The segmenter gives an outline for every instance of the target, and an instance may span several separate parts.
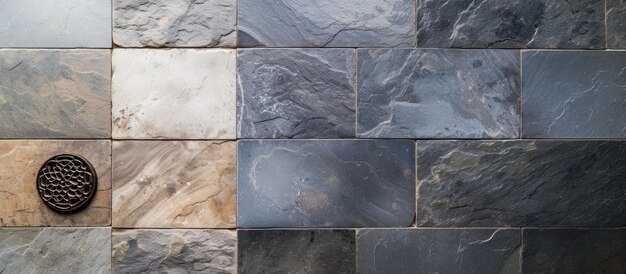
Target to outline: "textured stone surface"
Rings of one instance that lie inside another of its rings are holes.
[[[114,11],[113,30],[113,39],[116,45],[124,47],[140,47],[144,46],[153,47],[234,47],[236,43],[236,0],[145,0],[141,1],[131,0],[113,0]]]
[[[0,5],[0,47],[20,47],[71,48],[80,47],[99,48],[111,48],[111,0],[54,0],[38,1],[2,0]]]
[[[111,214],[111,141],[52,141],[30,140],[10,141],[6,140],[0,142],[0,226],[110,226]],[[57,213],[48,208],[40,198],[36,186],[36,176],[43,163],[53,156],[64,153],[77,154],[87,158],[95,169],[98,177],[98,187],[94,198],[86,208],[78,213],[67,215]]]
[[[626,211],[624,185],[626,174],[626,142],[610,141],[418,141],[417,146],[418,199],[417,226],[626,226]]]
[[[523,80],[522,105],[523,137],[533,138],[621,138],[626,137],[626,51],[606,51],[602,52],[580,51],[532,51],[523,53]]]
[[[236,226],[236,142],[223,142],[137,141],[115,142],[113,144],[113,227],[154,227],[158,228],[175,227],[190,228],[194,227],[207,228],[218,227],[223,228]]]
[[[370,138],[519,138],[519,52],[511,50],[387,49],[365,49],[358,51],[358,125],[357,136]]]
[[[415,45],[415,4],[414,0],[352,1],[314,0],[289,0],[285,1],[263,0],[240,0],[238,11],[239,45],[247,47],[254,46],[301,47],[410,47]]]
[[[111,134],[110,101],[111,94],[110,90],[111,80],[110,76],[111,56],[109,50],[0,50],[0,138],[109,138]]]
[[[357,267],[358,273],[481,273],[519,273],[520,267],[520,254],[521,234],[519,229],[376,229],[362,229],[357,232]]]
[[[522,273],[626,273],[626,229],[523,229],[523,264]]]
[[[238,230],[238,273],[355,273],[355,230],[331,230]]]
[[[113,53],[113,78],[112,88],[113,138],[167,138],[190,139],[234,139],[236,135],[236,50],[216,49],[201,50],[195,49],[147,50],[137,49],[116,49]]]
[[[626,1],[622,0],[607,0],[606,26],[607,30],[607,48],[626,48]]]
[[[238,146],[238,227],[351,227],[406,226],[410,225],[414,215],[415,195],[415,183],[414,142],[407,140],[299,140],[277,141],[239,140]]]
[[[246,49],[238,51],[238,138],[332,138],[355,137],[355,51],[351,49]]]
[[[419,47],[497,48],[605,48],[604,11],[604,0],[572,0],[568,1],[542,0],[512,0],[508,1],[494,0],[480,0],[476,1],[462,0],[419,0],[417,38]]]
[[[110,273],[111,259],[111,249],[110,228],[2,228],[0,232],[0,273],[96,273],[101,274]]]
[[[237,248],[236,232],[227,230],[193,230],[172,229],[168,230],[113,230],[112,259],[113,273],[235,273]]]

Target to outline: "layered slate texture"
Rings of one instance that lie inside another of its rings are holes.
[[[518,141],[417,141],[418,186],[417,225],[442,227],[457,226],[577,227],[621,227],[626,225],[625,185],[626,169],[626,142],[602,141]]]
[[[523,137],[530,138],[626,138],[626,51],[607,51],[601,52],[579,51],[530,51],[523,53],[523,90],[522,94],[523,124]]]
[[[622,0],[606,0],[606,5],[607,10],[606,14],[607,42],[607,48],[615,48],[626,49],[626,2]]]
[[[305,0],[276,1],[272,0],[239,0],[238,5],[238,17],[239,45],[245,47],[263,46],[278,47],[411,47],[415,45],[415,0],[391,0],[379,1],[375,0],[357,1]]]
[[[355,137],[355,51],[351,49],[243,49],[238,51],[238,89],[237,93],[238,109],[238,138],[334,138]]]
[[[418,29],[417,33],[418,47],[489,48],[565,48],[600,49],[605,47],[605,0],[581,0],[565,1],[543,0],[513,0],[509,1],[489,0],[468,1],[464,0],[418,0]]]
[[[445,49],[358,49],[358,99],[357,136],[365,138],[519,138],[519,96],[520,91],[519,52],[512,50],[467,50]]]
[[[239,140],[238,145],[238,227],[248,228],[259,227],[378,227],[407,226],[411,224],[414,215],[415,203],[415,181],[414,142],[407,140],[301,140],[280,141],[276,140]]]

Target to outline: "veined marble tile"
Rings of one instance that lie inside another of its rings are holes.
[[[239,45],[246,47],[263,46],[286,47],[411,47],[415,45],[415,0],[388,0],[378,1],[374,0],[356,1],[310,0],[291,0],[285,1],[263,0],[238,0],[238,17]]]
[[[377,227],[406,226],[410,225],[414,216],[415,202],[415,181],[414,142],[408,140],[239,140],[238,148],[238,226],[247,228],[262,227]]]
[[[607,41],[607,48],[626,48],[626,1],[622,0],[606,0],[606,7],[607,11],[606,15]]]
[[[111,0],[56,0],[34,1],[12,0],[1,0],[0,6],[0,48],[12,47],[33,48],[111,48]]]
[[[626,170],[626,142],[612,141],[549,141],[513,140],[509,141],[417,141],[418,202],[417,209],[417,226],[453,227],[464,226],[546,226],[577,227],[581,226],[620,227],[626,225],[626,207],[624,203]]]
[[[110,273],[111,265],[111,228],[0,228],[0,273],[88,273],[101,274]]]
[[[176,229],[124,230],[114,229],[112,236],[112,263],[113,273],[236,273],[237,240],[236,232],[231,230],[190,230]]]
[[[236,43],[236,0],[181,0],[177,1],[163,0],[149,0],[145,1],[125,0],[113,0],[113,25],[113,39],[116,45],[124,47],[234,47]]]
[[[358,49],[357,137],[370,138],[519,138],[519,101],[520,91],[519,50],[471,50],[449,49]]]
[[[240,49],[238,53],[238,138],[338,138],[355,136],[355,51],[351,49]]]
[[[31,140],[9,141],[0,141],[0,226],[108,226],[111,222],[111,141],[53,141]],[[53,156],[64,153],[77,154],[86,158],[95,168],[98,178],[97,192],[89,205],[80,212],[68,215],[60,214],[48,208],[40,198],[36,186],[36,176],[43,163]]]
[[[171,138],[182,139],[236,139],[236,50],[220,49],[181,49],[159,50],[137,49],[115,49],[113,54],[112,104],[113,122],[113,138],[144,139],[152,138],[157,139]]]
[[[0,138],[111,138],[111,124],[110,111],[111,103],[110,50],[0,50]],[[2,11],[3,1],[0,5],[0,19]]]
[[[189,228],[236,228],[236,142],[220,142],[198,141],[187,142],[173,141],[113,141],[113,227],[143,227],[166,228],[170,227]]]

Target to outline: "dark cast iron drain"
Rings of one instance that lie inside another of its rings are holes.
[[[97,175],[92,165],[83,156],[68,154],[61,154],[53,157],[46,161],[38,172],[37,179],[37,188],[39,195],[46,205],[57,212],[69,214],[79,211],[88,205],[95,195],[97,188]]]

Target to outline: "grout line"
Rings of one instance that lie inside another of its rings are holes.
[[[520,232],[519,230],[520,236],[520,245],[519,262],[519,273],[521,274],[523,270],[523,253],[524,249],[523,234],[523,228],[520,228]]]
[[[520,49],[519,54],[519,79],[520,83],[519,94],[519,139],[523,139],[523,96],[523,53]]]

